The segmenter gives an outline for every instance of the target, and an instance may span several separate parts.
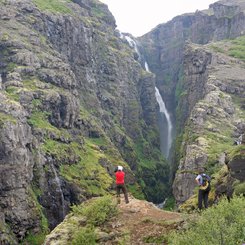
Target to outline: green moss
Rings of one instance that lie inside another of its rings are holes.
[[[82,188],[85,189],[88,195],[102,195],[106,193],[109,189],[113,183],[113,179],[109,175],[105,169],[100,165],[99,160],[102,159],[106,159],[106,156],[100,149],[97,145],[95,145],[88,140],[87,139],[85,144],[82,149],[78,144],[73,144],[73,149],[80,158],[80,161],[76,164],[69,165],[65,165],[65,164],[61,166],[61,175],[66,179],[71,182],[75,183]]]
[[[142,179],[141,185],[140,185],[137,183],[133,185],[128,185],[127,187],[130,193],[136,198],[140,200],[145,200],[145,196],[143,192],[142,193],[142,188],[144,188],[145,184],[142,183],[143,181]]]
[[[89,201],[78,206],[74,206],[73,205],[72,210],[74,214],[78,214],[86,217],[87,219],[87,224],[97,226],[101,225],[108,220],[117,213],[117,203],[111,196],[107,195],[102,197],[93,199]]]
[[[245,193],[245,182],[241,183],[236,183],[234,186],[234,193],[238,196],[243,195],[244,197]]]
[[[39,233],[34,233],[34,232],[30,230],[22,243],[23,244],[29,244],[38,245],[42,245],[45,239],[45,238],[49,231],[47,218],[44,216],[43,212],[42,207],[39,203],[37,199],[38,195],[40,194],[40,190],[34,187],[30,188],[29,189],[29,190],[31,201],[34,201],[36,209],[36,216],[40,217],[40,228],[41,228]]]
[[[8,86],[10,87],[7,87],[5,91],[6,91],[8,98],[10,98],[12,100],[19,102],[20,97],[19,94],[20,89],[16,87],[12,86]]]
[[[0,113],[0,127],[1,127],[3,126],[5,122],[10,122],[16,124],[17,122],[17,120],[12,116],[8,114],[1,112]]]
[[[245,159],[245,145],[237,145],[239,146],[235,145],[237,146],[233,146],[232,150],[230,152],[230,158],[233,159]]]
[[[74,236],[73,240],[72,241],[72,245],[88,245],[93,245],[97,244],[96,241],[96,236],[94,227],[93,227],[87,226],[89,227],[85,227],[79,228],[79,232],[77,232]]]
[[[46,154],[51,155],[56,159],[61,162],[65,164],[69,159],[74,159],[74,161],[77,159],[79,159],[79,153],[78,151],[80,148],[78,144],[79,143],[72,142],[68,144],[59,142],[54,140],[48,139],[47,138],[42,146],[42,149]]]
[[[9,62],[7,66],[7,71],[9,72],[13,72],[14,70],[17,66],[15,63],[11,62]]]
[[[72,13],[71,9],[67,6],[67,3],[71,1],[69,0],[33,0],[33,1],[40,10],[44,11],[48,11],[54,13],[71,14],[73,14]]]
[[[36,111],[34,112],[33,112],[30,118],[29,120],[28,118],[28,123],[35,128],[44,129],[48,131],[54,132],[58,134],[60,134],[60,133],[59,129],[58,129],[49,123],[48,118],[48,117],[50,114],[48,112]]]

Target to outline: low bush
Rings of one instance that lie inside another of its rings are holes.
[[[240,245],[245,243],[245,197],[235,197],[229,202],[225,199],[221,200],[219,204],[208,209],[203,212],[197,220],[191,224],[188,229],[180,232],[173,232],[168,238],[170,244],[179,245],[177,244],[186,245],[206,245],[208,244],[213,245],[228,244],[233,245],[237,244]]]

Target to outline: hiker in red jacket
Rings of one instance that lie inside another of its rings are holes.
[[[129,203],[127,192],[127,191],[124,181],[125,173],[123,172],[123,168],[122,166],[118,166],[115,174],[116,178],[116,186],[118,201],[120,204],[120,192],[121,188],[124,194],[126,204],[127,203]]]

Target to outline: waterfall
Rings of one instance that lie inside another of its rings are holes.
[[[141,54],[138,48],[138,46],[135,40],[126,34],[124,34],[120,33],[120,37],[123,39],[127,39],[126,40],[131,48],[133,48],[138,55],[139,59],[138,57],[138,61],[141,61]]]
[[[161,147],[161,151],[167,159],[169,154],[172,142],[172,124],[169,112],[168,112],[164,102],[159,91],[157,87],[155,87],[155,93],[156,99],[159,105],[161,117],[160,128]],[[150,70],[147,62],[145,62],[145,69],[146,71],[151,72]],[[167,126],[167,130],[164,130],[164,126],[166,120]],[[166,131],[166,135],[165,133],[164,131]],[[166,136],[167,133],[167,138]]]
[[[162,137],[165,137],[165,142],[164,146],[162,141],[161,144],[161,150],[165,156],[167,158],[168,158],[172,142],[172,125],[170,115],[166,108],[165,104],[157,87],[155,87],[155,93],[156,99],[159,105],[160,109],[160,114],[162,114],[164,115],[163,120],[164,122],[164,117],[165,117],[167,124],[167,138],[166,135]],[[161,131],[161,128],[160,129]]]
[[[150,72],[149,67],[147,62],[145,62],[145,70],[149,72]]]
[[[54,179],[53,183],[54,183],[56,187],[56,191],[59,195],[60,196],[61,208],[61,212],[62,218],[61,216],[62,220],[65,216],[65,202],[63,194],[61,187],[61,185],[59,177],[58,178],[57,172],[52,162],[50,162],[50,166],[54,175]]]
[[[170,116],[169,112],[168,112],[164,102],[159,91],[157,87],[155,87],[155,96],[160,108],[160,119],[159,123],[160,133],[160,146],[162,154],[167,158],[168,158],[172,142],[172,127],[173,127]],[[121,37],[126,39],[130,46],[130,47],[134,48],[139,57],[139,61],[143,61],[142,57],[137,46],[137,43],[130,36],[122,34]],[[147,72],[151,72],[149,68],[148,64],[145,60],[144,67]]]

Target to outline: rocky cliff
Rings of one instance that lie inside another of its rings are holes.
[[[42,241],[47,233],[61,222],[69,211],[71,205],[81,203],[93,197],[113,193],[113,174],[115,166],[119,164],[125,168],[129,190],[134,196],[159,203],[170,193],[169,182],[169,167],[161,155],[157,119],[158,108],[155,97],[155,84],[158,87],[174,122],[176,138],[172,147],[171,166],[173,180],[173,194],[178,204],[185,202],[195,193],[194,178],[197,167],[205,167],[215,180],[215,188],[222,193],[222,184],[227,178],[225,189],[232,185],[232,191],[243,194],[244,182],[244,148],[242,136],[245,128],[244,99],[244,25],[244,4],[240,1],[220,1],[210,6],[208,10],[178,16],[169,22],[158,26],[151,32],[137,39],[141,58],[116,29],[115,20],[105,5],[96,0],[51,1],[43,0],[0,0],[0,7],[0,196],[0,243],[15,244],[22,242],[33,244],[38,238]],[[152,73],[141,68],[146,60]],[[223,171],[226,163],[229,171]],[[230,37],[235,40],[224,41]],[[227,153],[230,159],[226,161]]]
[[[125,40],[121,39],[119,34],[115,29],[115,20],[108,10],[107,6],[97,1],[78,0],[70,1],[26,1],[5,0],[0,2],[0,129],[0,174],[0,211],[1,242],[16,243],[23,240],[28,241],[35,235],[41,236],[61,222],[69,210],[70,205],[82,202],[94,196],[99,196],[112,191],[114,169],[117,164],[124,165],[130,190],[137,196],[158,202],[162,201],[167,194],[168,168],[159,151],[159,133],[156,125],[156,112],[157,108],[154,93],[155,80],[151,74],[146,73],[135,59],[133,51]]]
[[[173,193],[178,204],[182,203],[192,196],[195,186],[194,179],[198,166],[206,167],[208,172],[212,174],[218,171],[224,163],[224,151],[232,152],[233,142],[244,133],[244,68],[243,37],[232,42],[220,42],[225,39],[234,39],[244,34],[244,11],[245,7],[243,1],[219,1],[209,6],[208,10],[200,11],[175,17],[169,22],[159,25],[151,31],[138,39],[141,45],[141,51],[144,55],[152,72],[156,74],[156,82],[168,109],[175,124],[175,142],[172,147],[172,155],[171,162],[173,178]]]

